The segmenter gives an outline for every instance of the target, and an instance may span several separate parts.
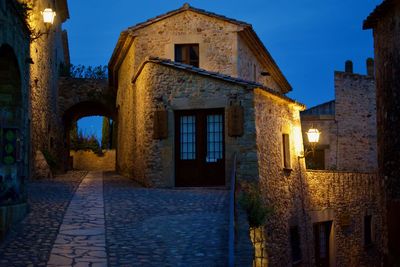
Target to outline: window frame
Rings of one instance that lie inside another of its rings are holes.
[[[200,47],[199,43],[181,43],[177,44],[174,44],[174,58],[175,62],[176,62],[193,66],[199,68],[200,64]],[[191,48],[196,46],[198,55],[197,59],[192,59],[191,56]],[[180,50],[182,60],[177,60],[178,50],[179,48]],[[184,56],[182,56],[183,54],[187,54]],[[185,57],[186,59],[187,60],[183,60]]]

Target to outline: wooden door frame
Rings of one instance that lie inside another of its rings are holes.
[[[222,106],[222,108],[198,109],[190,109],[174,110],[174,121],[175,125],[174,130],[174,155],[175,153],[174,160],[175,160],[174,165],[174,181],[175,186],[183,186],[178,184],[178,163],[180,160],[180,135],[181,137],[180,129],[180,117],[185,115],[190,116],[192,115],[196,117],[196,124],[195,128],[196,134],[196,160],[200,161],[202,156],[207,154],[207,123],[206,119],[208,115],[212,115],[213,114],[222,116],[222,157],[221,162],[223,169],[223,173],[221,179],[223,182],[221,186],[226,186],[225,172],[226,174],[226,160],[225,135],[226,131],[225,126],[225,110]],[[204,185],[207,186],[214,186],[212,185]],[[201,142],[197,141],[201,139]],[[198,119],[200,116],[200,120]],[[201,164],[205,165],[204,163]]]

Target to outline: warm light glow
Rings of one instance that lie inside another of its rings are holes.
[[[301,127],[299,126],[294,126],[293,128],[294,146],[296,150],[297,151],[295,151],[297,155],[302,155],[303,153],[303,144]]]
[[[49,24],[53,24],[55,16],[56,16],[56,12],[54,11],[50,8],[46,8],[43,12],[41,12],[43,16],[43,19],[44,23]]]
[[[308,139],[309,143],[317,143],[319,141],[320,133],[318,129],[310,128],[312,129],[309,129],[307,133],[306,132]]]

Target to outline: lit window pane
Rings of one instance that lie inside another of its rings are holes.
[[[180,142],[181,142],[180,147],[180,158],[183,160],[192,160],[196,158],[196,146],[195,139],[196,141],[195,126],[195,116],[182,116],[180,119],[180,135],[181,133]]]
[[[222,145],[223,139],[223,135],[222,137],[223,131],[222,132],[223,123],[223,119],[222,115],[211,115],[207,116],[207,159],[206,157],[207,162],[218,162],[216,161],[223,158],[223,143]]]

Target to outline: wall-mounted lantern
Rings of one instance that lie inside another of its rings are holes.
[[[310,128],[306,133],[308,138],[308,142],[312,145],[314,144],[314,145],[319,142],[320,133],[318,129],[314,128]]]
[[[298,156],[301,158],[307,157],[310,153],[314,154],[316,145],[319,141],[320,136],[321,132],[318,129],[314,128],[310,128],[306,133],[309,145],[309,147],[305,150],[303,154]]]
[[[51,8],[46,8],[42,11],[41,11],[43,22],[45,25],[46,30],[45,32],[41,32],[40,30],[33,29],[31,35],[31,41],[34,41],[38,39],[42,36],[44,35],[48,35],[50,32],[51,27],[54,23],[54,20],[56,16],[56,12]]]
[[[45,24],[52,25],[54,23],[54,19],[56,15],[56,12],[54,11],[50,8],[45,8],[44,11],[41,12],[43,17],[43,20]]]

